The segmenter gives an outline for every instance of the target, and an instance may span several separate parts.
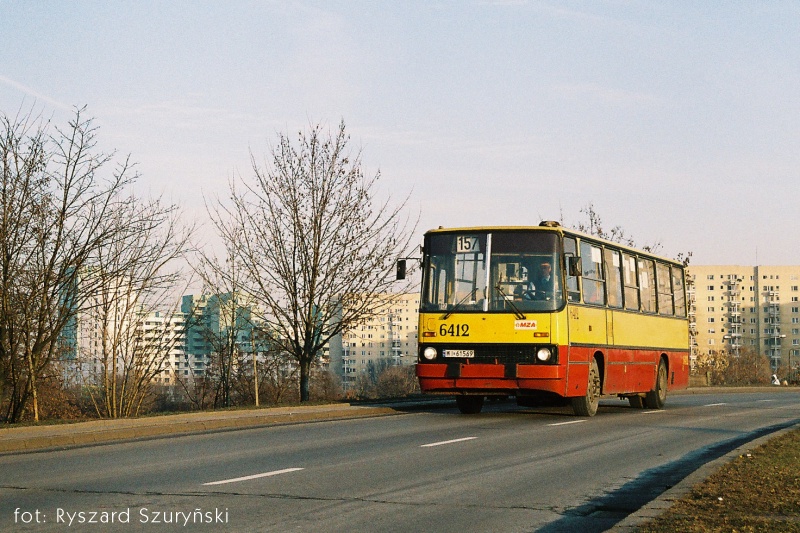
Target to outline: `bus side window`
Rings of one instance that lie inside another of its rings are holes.
[[[623,253],[624,294],[624,299],[625,309],[639,311],[639,288],[635,257],[628,254]]]
[[[656,312],[655,304],[656,306],[655,295],[656,291],[654,269],[654,264],[652,260],[644,259],[640,259],[638,263],[639,275],[639,282],[641,298],[641,308],[643,312],[654,313]]]
[[[673,297],[672,291],[669,266],[663,263],[657,262],[656,267],[657,290],[658,310],[659,314],[670,316],[674,314]]]
[[[676,316],[685,317],[687,312],[686,307],[683,271],[679,267],[671,266],[672,280],[672,287],[674,299],[675,310]]]
[[[620,256],[618,251],[606,248],[604,250],[604,264],[606,276],[608,295],[608,306],[615,308],[622,308],[622,273],[621,269]]]
[[[582,241],[580,244],[582,268],[582,275],[583,301],[590,304],[601,305],[605,305],[605,283],[603,278],[602,265],[602,252],[600,247],[587,242]]]
[[[566,283],[569,302],[580,302],[580,296],[577,276],[570,275],[569,268],[569,258],[577,256],[577,247],[576,240],[571,237],[565,237],[564,240],[565,267],[567,271],[567,283]]]

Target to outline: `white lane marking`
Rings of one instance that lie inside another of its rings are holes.
[[[432,447],[449,444],[472,440],[476,439],[478,437],[465,437],[463,438],[455,439],[451,440],[432,443],[422,445],[419,447]]]
[[[211,482],[203,483],[204,486],[216,485],[232,483],[249,480],[272,476],[303,470],[303,468],[288,468],[286,469],[280,470],[257,474],[235,478]]]
[[[727,403],[723,402],[721,403],[719,403],[707,404],[702,407],[707,407],[718,406],[727,405]]]
[[[653,414],[662,413],[666,412],[663,410],[658,409],[654,410],[647,410],[642,413],[644,414]]]
[[[758,402],[773,402],[776,400],[770,399],[761,399],[763,400],[758,400]]]
[[[558,423],[552,423],[547,425],[552,427],[556,426],[560,426],[573,424],[582,423],[586,421],[587,420],[575,420],[573,421],[564,422]]]

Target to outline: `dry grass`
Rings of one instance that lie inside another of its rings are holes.
[[[676,503],[660,517],[641,526],[638,531],[644,533],[689,532],[800,532],[800,430],[793,430],[771,440],[750,452],[739,457],[719,470]]]

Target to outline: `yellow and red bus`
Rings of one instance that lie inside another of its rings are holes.
[[[556,222],[545,221],[534,227],[475,227],[431,230],[424,235],[417,374],[422,392],[455,394],[461,413],[479,413],[487,396],[515,396],[521,406],[554,399],[570,403],[576,416],[594,416],[601,395],[617,395],[628,399],[632,407],[663,408],[668,390],[688,387],[689,341],[684,265],[678,262],[565,228]]]

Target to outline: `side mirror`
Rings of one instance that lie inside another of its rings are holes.
[[[398,259],[396,267],[396,280],[404,280],[406,277],[406,259]]]
[[[581,264],[580,257],[574,256],[568,256],[568,269],[569,275],[577,277],[581,276]]]

